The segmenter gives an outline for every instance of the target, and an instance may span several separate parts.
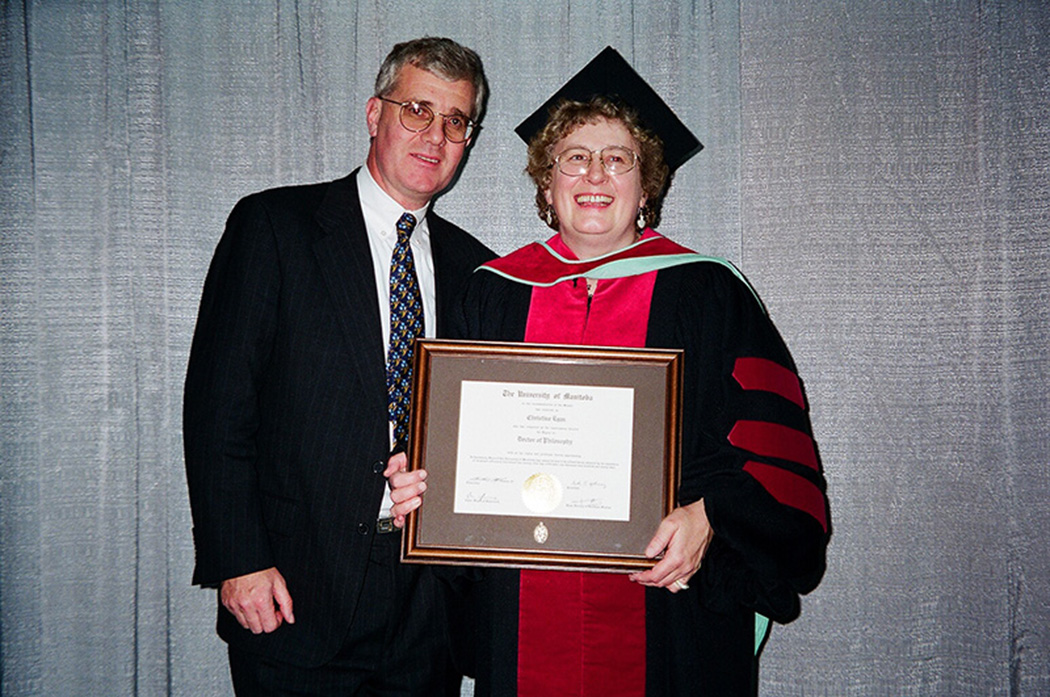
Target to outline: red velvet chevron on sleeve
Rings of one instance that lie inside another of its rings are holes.
[[[731,444],[759,456],[789,461],[817,471],[819,466],[815,445],[810,435],[794,428],[766,421],[738,420],[727,437]],[[771,464],[750,460],[742,467],[779,502],[810,514],[827,532],[827,518],[824,494],[816,484],[800,474]],[[795,372],[771,360],[755,357],[740,357],[734,363],[733,378],[746,391],[762,391],[779,395],[804,411],[805,405],[801,384]]]
[[[771,465],[749,460],[742,468],[753,477],[780,503],[800,510],[814,517],[821,525],[827,533],[827,522],[824,495],[817,486],[808,480],[792,472]]]
[[[794,403],[801,408],[805,408],[804,400],[800,381],[795,372],[771,360],[755,357],[741,357],[735,361],[733,377],[744,390],[761,390],[774,393]]]
[[[739,420],[733,427],[728,436],[728,440],[732,445],[749,451],[758,455],[792,461],[815,470],[819,468],[814,442],[811,437],[803,432],[780,424],[758,421]]]

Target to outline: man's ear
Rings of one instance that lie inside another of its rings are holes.
[[[383,102],[377,97],[370,97],[366,104],[366,118],[369,135],[373,138],[377,135],[379,119],[383,106]]]

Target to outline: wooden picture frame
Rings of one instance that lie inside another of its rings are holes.
[[[419,339],[416,350],[408,469],[427,468],[428,476],[423,505],[407,517],[401,545],[404,562],[601,571],[641,570],[654,564],[643,552],[661,520],[673,509],[680,468],[682,352],[678,350],[612,348]]]

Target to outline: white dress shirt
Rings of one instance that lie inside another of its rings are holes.
[[[389,279],[393,251],[397,241],[396,223],[406,211],[411,213],[417,220],[410,242],[417,278],[419,282],[423,305],[425,337],[434,337],[436,321],[436,299],[434,265],[426,216],[429,204],[421,209],[407,211],[379,186],[369,172],[367,166],[362,166],[357,174],[357,186],[373,262],[385,356],[389,348],[390,334]],[[388,516],[392,503],[387,485],[379,513],[380,518]],[[393,433],[394,425],[391,421],[389,429],[391,448],[394,442]]]

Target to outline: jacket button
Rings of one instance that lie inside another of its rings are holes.
[[[365,523],[359,523],[357,527],[358,532],[363,535],[367,535],[369,531],[369,526]]]
[[[386,463],[382,461],[376,461],[373,465],[373,472],[379,474],[377,473],[382,473],[385,469]]]

